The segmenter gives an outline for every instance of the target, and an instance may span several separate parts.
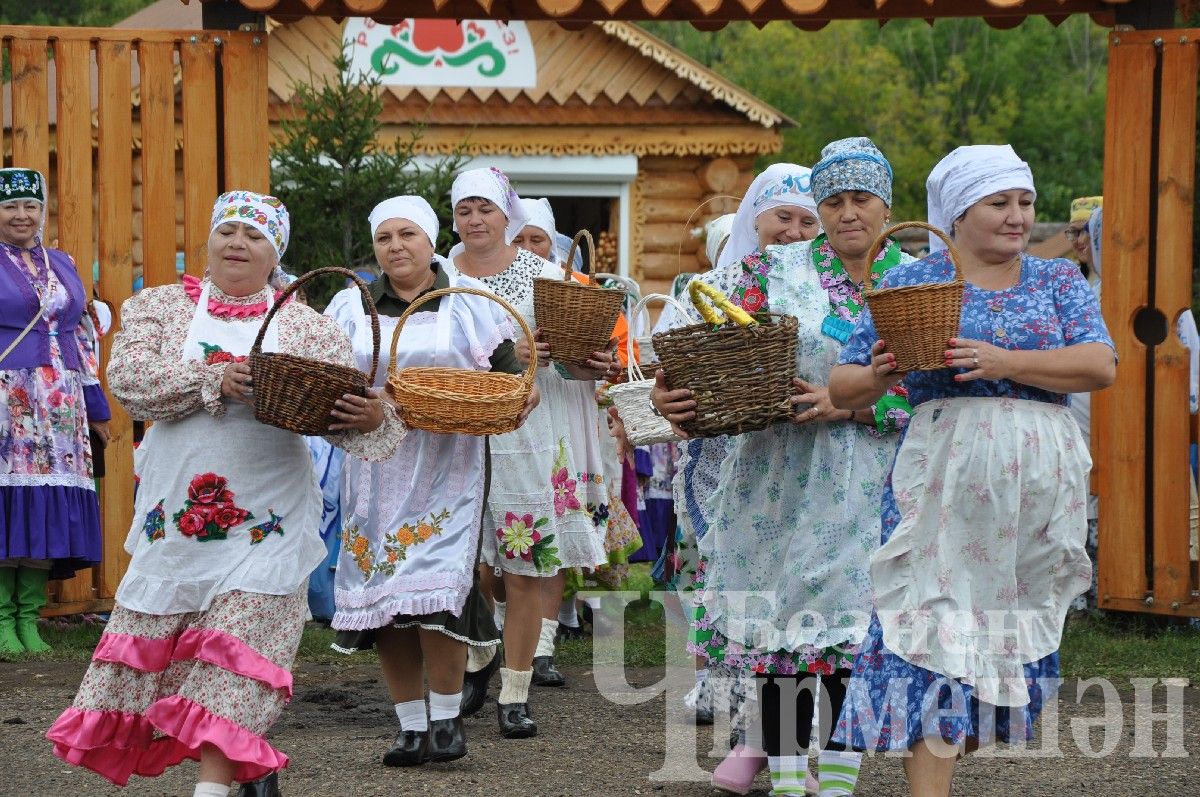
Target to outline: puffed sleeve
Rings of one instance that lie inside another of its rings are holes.
[[[121,311],[121,328],[115,335],[107,370],[110,391],[132,417],[139,420],[176,420],[202,409],[217,417],[223,415],[225,408],[221,398],[221,385],[225,367],[224,363],[207,364],[199,360],[181,360],[181,349],[192,314],[191,304],[181,286],[172,285],[146,289],[124,301]]]
[[[281,313],[280,341],[282,349],[308,358],[342,366],[357,367],[349,338],[334,318],[321,315],[304,305],[289,303]],[[351,454],[373,462],[385,461],[393,456],[408,430],[390,403],[383,402],[384,422],[380,427],[368,434],[354,430],[322,436],[327,440]]]

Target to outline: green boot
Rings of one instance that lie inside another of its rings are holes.
[[[15,632],[16,613],[17,609],[14,599],[17,567],[0,567],[0,658],[10,658],[24,653],[25,649]]]
[[[17,567],[16,588],[17,618],[16,625],[17,636],[27,652],[42,653],[48,652],[52,649],[41,639],[37,625],[41,610],[47,602],[46,587],[49,573],[48,569]]]

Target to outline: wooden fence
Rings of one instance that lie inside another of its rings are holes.
[[[1188,352],[1175,335],[1176,318],[1192,304],[1192,236],[1200,29],[1115,32],[1110,36],[1107,108],[1102,306],[1121,359],[1115,386],[1095,396],[1092,436],[1100,501],[1099,606],[1105,608],[1200,617],[1200,585],[1189,552],[1190,469],[1188,444],[1197,442],[1195,425],[1190,422]]]
[[[99,262],[98,294],[117,310],[133,290],[133,237],[140,232],[145,286],[176,282],[176,203],[182,201],[183,243],[188,273],[202,274],[212,201],[224,187],[266,191],[269,183],[269,137],[267,117],[267,41],[265,33],[140,30],[0,26],[0,53],[11,68],[11,85],[5,85],[0,147],[4,164],[35,168],[49,176],[52,195],[47,237],[74,257],[86,288],[93,288],[93,262]],[[129,560],[122,547],[133,511],[132,432],[130,417],[113,401],[112,440],[105,454],[108,476],[100,483],[105,555],[100,566],[56,585],[48,614],[107,609]],[[140,184],[140,212],[133,211],[135,183]],[[112,335],[103,344],[102,362],[106,362]],[[177,156],[182,162],[182,178],[177,177]]]

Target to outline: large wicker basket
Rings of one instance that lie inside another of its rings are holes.
[[[947,283],[937,283],[875,289],[873,276],[869,275],[865,299],[870,310],[879,338],[885,341],[889,352],[895,355],[897,372],[946,369],[945,354],[949,340],[958,335],[965,283],[961,270],[959,253],[951,240],[940,229],[922,222],[907,222],[896,225],[880,234],[870,248],[870,263],[889,237],[902,229],[917,228],[926,230],[936,235],[946,243],[955,272],[955,279]]]
[[[400,317],[392,337],[387,389],[397,404],[400,416],[408,426],[430,432],[476,435],[492,435],[510,432],[517,428],[520,415],[532,390],[537,368],[536,358],[532,358],[523,375],[443,367],[410,367],[397,371],[395,364],[396,350],[403,325],[419,306],[432,299],[455,294],[466,294],[484,297],[498,303],[515,319],[533,351],[534,345],[533,334],[519,312],[501,298],[491,293],[473,288],[453,287],[429,292],[412,303]]]
[[[336,422],[331,415],[334,405],[345,394],[366,395],[378,364],[380,333],[377,313],[365,282],[350,270],[337,267],[327,267],[310,271],[289,285],[276,301],[264,319],[249,355],[254,391],[254,411],[256,419],[263,423],[304,435],[328,434],[330,425]],[[267,328],[283,303],[310,279],[324,274],[339,274],[352,279],[360,290],[371,316],[373,348],[371,369],[366,375],[352,367],[338,365],[284,353],[262,352],[261,347]]]
[[[731,306],[727,299],[705,284],[694,279],[689,290],[693,301],[707,321],[653,335],[654,347],[672,389],[689,388],[696,403],[696,418],[681,425],[684,431],[695,438],[740,434],[790,420],[793,414],[791,401],[796,364],[798,321],[792,316],[770,313],[757,313],[750,320],[744,311]],[[720,297],[713,301],[731,318],[752,322],[747,325],[731,321],[702,303],[700,293]]]
[[[677,439],[668,421],[656,412],[650,400],[650,393],[655,383],[653,370],[648,379],[644,374],[634,354],[634,327],[640,320],[648,302],[652,300],[661,300],[674,305],[684,318],[688,316],[683,306],[670,296],[652,293],[643,297],[633,309],[630,316],[630,328],[627,340],[627,378],[625,382],[613,386],[608,391],[617,409],[629,440],[635,446],[649,445]]]
[[[617,288],[602,288],[590,280],[586,285],[572,279],[571,263],[581,240],[586,241],[591,253],[591,263],[595,262],[594,246],[590,232],[582,229],[573,239],[571,249],[563,266],[563,280],[534,278],[534,313],[536,321],[550,347],[551,358],[565,364],[582,365],[597,351],[603,351],[608,345],[625,299],[625,291]]]

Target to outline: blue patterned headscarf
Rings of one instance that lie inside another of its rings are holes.
[[[831,142],[823,148],[821,160],[812,168],[811,179],[812,193],[818,205],[831,196],[846,191],[865,191],[878,196],[890,207],[892,203],[892,189],[893,171],[889,162],[868,137],[850,137]]]

